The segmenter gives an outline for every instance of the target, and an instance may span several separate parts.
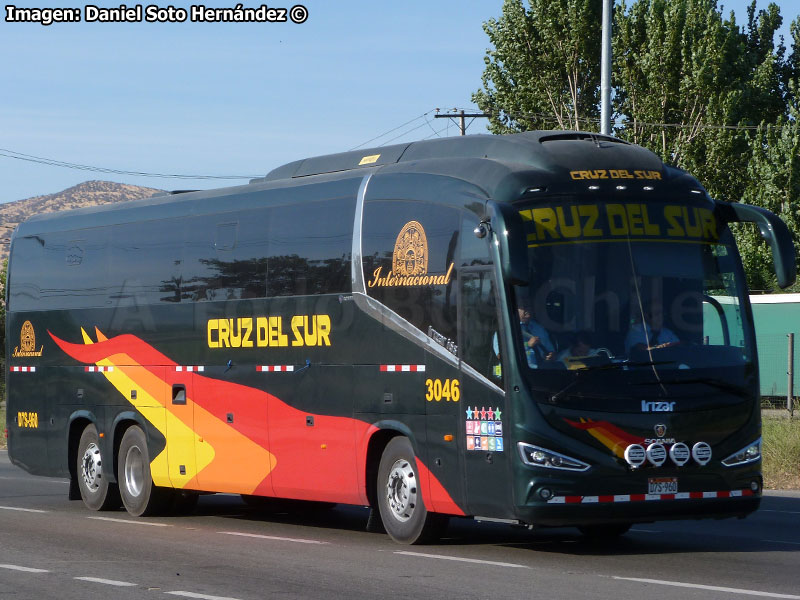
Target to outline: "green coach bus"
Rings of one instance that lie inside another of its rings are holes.
[[[758,507],[762,490],[758,367],[751,309],[730,223],[754,221],[772,248],[779,284],[787,287],[795,278],[794,250],[786,225],[765,209],[713,200],[691,175],[662,163],[653,153],[618,139],[590,133],[561,131],[440,139],[312,158],[289,163],[241,187],[160,195],[144,200],[32,217],[12,237],[7,292],[7,436],[11,462],[34,474],[70,478],[70,496],[96,511],[124,507],[133,515],[154,515],[212,492],[370,506],[394,541],[415,544],[437,538],[450,515],[533,526],[576,526],[589,536],[618,536],[635,523],[665,519],[743,517]]]

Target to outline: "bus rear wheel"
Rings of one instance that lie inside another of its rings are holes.
[[[104,470],[104,463],[99,446],[99,437],[95,424],[90,424],[85,427],[80,438],[77,453],[77,480],[82,500],[87,507],[93,510],[112,510],[118,508],[120,504],[119,486],[109,481],[108,476],[113,460],[106,462],[106,470]]]
[[[125,431],[120,444],[118,456],[118,471],[119,487],[122,501],[127,511],[134,516],[147,516],[163,512],[167,509],[172,496],[172,491],[155,486],[151,478],[149,456],[145,434],[139,426],[131,426]]]
[[[387,532],[394,541],[405,544],[419,544],[432,542],[440,537],[448,521],[445,516],[429,512],[424,504],[418,470],[410,441],[405,437],[395,437],[387,444],[380,461],[377,482],[377,500],[382,522]]]

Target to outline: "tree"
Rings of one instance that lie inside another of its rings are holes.
[[[745,27],[737,25],[733,12],[725,19],[715,0],[633,0],[630,6],[623,0],[615,7],[613,35],[614,135],[652,149],[666,163],[692,172],[715,198],[733,201],[743,200],[772,209],[786,220],[800,243],[797,128],[800,85],[800,18],[791,24],[792,52],[788,57],[783,41],[773,42],[783,19],[776,3],[758,11],[755,0],[749,5]],[[479,107],[490,114],[490,131],[504,133],[540,128],[598,129],[600,11],[602,0],[530,0],[528,9],[522,0],[505,0],[500,18],[490,20],[483,26],[494,47],[486,51],[482,88],[472,96]],[[768,274],[768,251],[752,229],[739,228],[737,234],[751,287],[772,290],[775,278]]]
[[[531,0],[529,11],[521,0],[505,0],[500,17],[486,22],[483,27],[494,47],[486,52],[482,89],[474,93],[472,99],[482,110],[491,114],[489,128],[494,133],[505,133],[540,128],[596,129],[599,114],[600,40],[597,28],[601,18],[601,2],[597,0]]]
[[[789,83],[789,118],[781,116],[775,124],[762,124],[751,142],[750,160],[747,169],[747,176],[751,184],[745,190],[743,202],[767,208],[782,218],[793,234],[796,252],[800,247],[800,97],[798,93],[800,86],[800,78]],[[771,253],[754,227],[739,227],[736,232],[738,244],[751,289],[764,290],[775,290],[777,286],[771,266]],[[795,38],[800,38],[800,21],[796,21],[793,26]],[[788,291],[800,291],[800,284],[796,284]]]
[[[747,182],[745,175],[751,131],[735,127],[754,127],[763,121],[771,124],[785,111],[782,77],[785,71],[784,47],[773,43],[774,34],[783,21],[775,4],[755,14],[755,0],[749,8],[746,33],[737,26],[733,14],[725,21],[717,7],[716,0],[637,0],[629,10],[624,2],[616,9],[614,33],[614,79],[616,90],[617,135],[653,150],[667,163],[690,171],[702,181],[713,196],[731,200],[740,200]]]

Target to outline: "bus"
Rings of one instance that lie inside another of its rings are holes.
[[[33,474],[70,478],[70,496],[94,510],[124,509],[139,517],[188,506],[202,493],[365,506],[397,543],[434,541],[452,516],[534,527],[574,526],[590,537],[622,535],[632,524],[667,519],[744,517],[758,508],[762,489],[758,367],[752,313],[730,223],[754,222],[771,247],[779,284],[788,287],[795,279],[794,249],[786,225],[766,209],[714,200],[690,174],[666,165],[652,152],[613,137],[584,132],[542,131],[500,136],[480,135],[408,143],[293,161],[244,186],[163,195],[137,201],[36,216],[18,226],[10,250],[7,302],[7,435],[10,461]]]

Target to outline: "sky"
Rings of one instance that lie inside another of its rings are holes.
[[[0,20],[0,154],[15,153],[65,162],[131,172],[235,177],[239,179],[181,179],[94,172],[36,163],[0,156],[0,203],[58,191],[87,180],[100,179],[166,189],[204,189],[244,183],[290,161],[311,156],[459,133],[454,121],[434,118],[435,110],[473,109],[470,97],[480,86],[488,40],[481,24],[501,14],[502,0],[407,0],[400,2],[353,0],[301,0],[308,13],[304,23],[146,23],[19,23]],[[800,1],[780,0],[784,36],[788,39],[788,25],[800,12]],[[92,0],[71,2],[13,2],[18,8],[70,7],[83,9]],[[745,23],[747,0],[729,0],[719,4],[736,12],[739,24]],[[205,7],[228,8],[237,4],[229,0],[206,0]],[[472,122],[467,133],[486,133],[484,118]],[[278,0],[269,7],[290,9],[295,4]],[[94,2],[99,7],[119,7],[121,2]],[[243,0],[244,7],[259,7],[263,1]],[[175,8],[187,8],[194,3],[171,2]]]

